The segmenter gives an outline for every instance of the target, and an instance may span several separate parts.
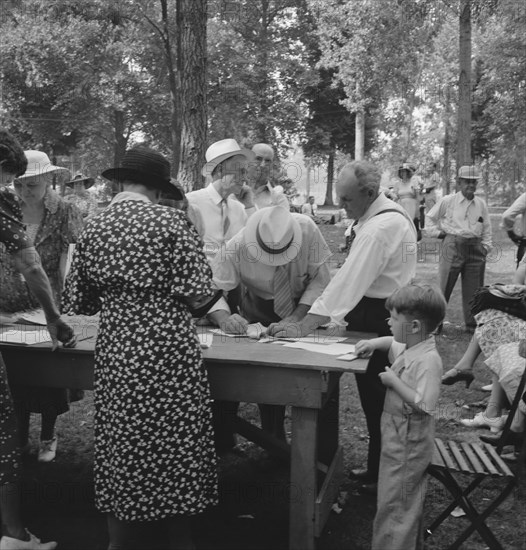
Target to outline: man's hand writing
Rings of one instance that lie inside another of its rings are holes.
[[[58,341],[62,342],[65,348],[71,348],[75,347],[77,342],[76,337],[72,328],[59,317],[56,320],[48,322],[47,327],[52,340],[52,350],[55,350],[58,346]]]
[[[220,323],[220,328],[225,332],[229,334],[246,334],[248,326],[248,321],[238,314],[234,314],[229,316],[226,320]]]

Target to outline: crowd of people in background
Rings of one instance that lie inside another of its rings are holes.
[[[120,164],[101,173],[120,190],[101,211],[88,191],[95,181],[79,172],[64,185],[72,191],[63,198],[52,188],[52,179],[66,169],[53,165],[43,151],[22,150],[12,135],[0,132],[0,215],[2,293],[0,306],[3,316],[43,305],[51,335],[68,346],[76,345],[73,331],[60,319],[60,311],[84,315],[101,314],[95,357],[95,504],[107,517],[111,549],[123,548],[157,521],[167,526],[170,548],[193,549],[189,518],[218,503],[216,454],[228,453],[237,445],[232,426],[225,420],[237,413],[238,403],[211,403],[209,386],[195,327],[199,323],[212,324],[231,334],[246,334],[251,323],[261,323],[270,337],[306,336],[327,322],[346,326],[348,330],[377,333],[378,338],[359,342],[356,353],[368,359],[367,372],[355,376],[369,436],[366,464],[349,472],[361,494],[379,498],[372,539],[374,548],[422,548],[422,495],[433,446],[434,416],[441,385],[473,380],[472,365],[482,350],[494,375],[493,398],[500,405],[469,425],[501,428],[505,398],[513,393],[524,362],[519,360],[518,336],[511,333],[502,347],[488,342],[486,327],[503,317],[488,309],[472,311],[473,298],[484,283],[486,257],[492,246],[490,215],[485,201],[475,194],[480,175],[476,166],[459,167],[457,192],[438,199],[440,177],[433,162],[419,176],[413,163],[402,162],[391,188],[381,188],[381,170],[367,160],[345,163],[338,175],[335,193],[349,221],[344,248],[348,256],[336,272],[329,270],[330,249],[320,230],[320,209],[311,195],[299,212],[293,212],[283,188],[272,183],[271,172],[276,152],[269,144],[258,143],[248,150],[229,137],[209,146],[201,169],[206,187],[187,193],[170,177],[171,165],[161,153],[144,146],[130,147]],[[55,543],[42,543],[23,528],[18,502],[6,489],[16,485],[19,454],[28,450],[29,413],[42,414],[38,460],[53,461],[57,452],[56,418],[83,394],[77,391],[8,386],[4,367],[0,360],[0,397],[2,432],[0,443],[0,502],[2,517],[1,549],[54,549]],[[434,338],[446,319],[447,302],[460,275],[465,329],[475,333],[465,357],[444,375]],[[435,285],[416,283],[417,244],[423,235],[442,241]],[[518,249],[521,274],[515,282],[524,288],[525,215],[518,230],[516,218],[526,210],[526,192],[503,214],[503,225]],[[261,427],[284,442],[285,408],[260,404]],[[525,411],[521,409],[513,426],[516,441],[522,436]],[[75,244],[72,264],[66,278],[67,252]],[[414,489],[409,497],[403,490],[409,485]]]

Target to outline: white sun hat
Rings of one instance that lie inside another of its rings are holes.
[[[52,172],[70,172],[67,168],[56,166],[52,164],[48,156],[43,152],[35,150],[28,150],[24,152],[28,162],[27,168],[24,174],[18,177],[17,179],[22,179]]]

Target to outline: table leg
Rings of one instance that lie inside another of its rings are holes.
[[[335,387],[328,398],[326,403],[319,413],[318,430],[318,460],[329,467],[337,451],[339,442],[339,383],[336,383]]]
[[[289,545],[289,550],[315,550],[314,528],[315,503],[317,495],[317,452],[316,448],[317,436],[318,410],[298,407],[292,407],[291,469]]]

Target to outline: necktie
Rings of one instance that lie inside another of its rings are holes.
[[[228,215],[228,206],[227,199],[223,199],[221,202],[222,225],[223,231],[223,236],[225,237],[228,231],[230,225],[230,221]]]
[[[351,232],[348,238],[346,243],[347,245],[347,249],[350,249],[352,245],[352,244],[356,237],[355,226],[357,225],[358,221],[359,220],[355,220],[352,225],[351,230]]]
[[[276,269],[273,282],[274,296],[274,312],[282,319],[283,319],[290,315],[293,311],[293,307],[292,296],[288,272],[286,265],[282,266],[278,266]]]

